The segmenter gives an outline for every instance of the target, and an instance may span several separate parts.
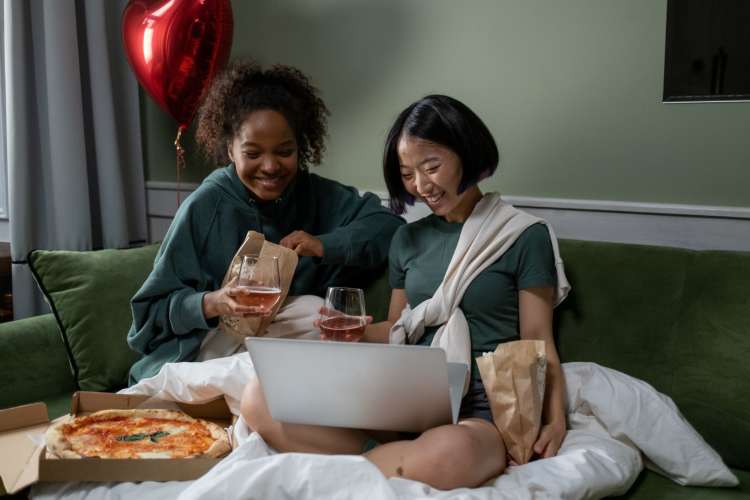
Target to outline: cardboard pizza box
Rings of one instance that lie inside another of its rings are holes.
[[[45,403],[34,403],[0,411],[0,476],[2,480],[0,494],[11,494],[39,481],[91,481],[98,482],[121,481],[179,481],[197,479],[219,462],[222,458],[148,459],[101,459],[97,458],[67,459],[46,456],[43,435],[50,423]],[[119,394],[81,391],[74,394],[71,403],[71,415],[83,415],[106,409],[132,409],[140,407],[150,397]],[[165,407],[175,404],[188,415],[214,422],[226,428],[235,421],[223,397],[201,404],[165,403]]]

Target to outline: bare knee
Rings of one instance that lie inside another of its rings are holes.
[[[479,444],[470,433],[458,426],[451,426],[443,431],[440,436],[435,438],[426,451],[425,458],[425,465],[430,468],[436,480],[446,485],[455,485],[471,471],[475,461],[474,457],[478,454]],[[435,487],[441,487],[437,483]]]
[[[240,411],[243,418],[250,428],[254,431],[262,435],[270,431],[275,422],[270,415],[261,386],[257,378],[253,377],[245,387],[241,401]]]
[[[419,465],[425,477],[421,480],[439,489],[448,490],[460,487],[476,487],[492,477],[501,473],[505,466],[504,454],[501,449],[496,450],[481,439],[482,435],[461,425],[452,425],[436,428],[422,436],[426,439],[423,458]]]

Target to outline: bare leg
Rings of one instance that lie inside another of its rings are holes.
[[[448,490],[460,487],[475,487],[502,473],[506,466],[506,451],[499,433],[493,424],[480,419],[467,419],[456,425],[445,425],[427,431],[414,441],[396,441],[379,446],[364,455],[377,466],[386,477],[402,477],[423,482],[439,489]]]
[[[244,419],[253,430],[259,433],[268,444],[277,450],[283,452],[300,452],[334,454],[361,454],[366,441],[371,437],[362,430],[309,425],[281,423],[274,420],[269,413],[263,392],[257,378],[253,378],[246,387],[241,402],[241,413]]]

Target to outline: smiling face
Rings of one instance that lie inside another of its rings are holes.
[[[424,201],[435,214],[452,221],[464,221],[481,195],[477,186],[471,186],[459,195],[458,190],[462,177],[462,168],[460,158],[451,149],[436,143],[408,135],[400,137],[397,148],[402,181],[407,192],[416,198]]]
[[[278,199],[297,174],[298,168],[298,148],[294,132],[282,114],[272,110],[259,110],[249,114],[245,119],[229,145],[229,157],[235,165],[238,176],[255,198],[261,201],[270,201]]]

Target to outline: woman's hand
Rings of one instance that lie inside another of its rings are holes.
[[[291,233],[282,239],[279,244],[284,247],[294,250],[299,256],[312,256],[322,258],[324,254],[324,250],[322,242],[317,238],[305,232],[305,231],[298,230]]]
[[[266,317],[270,315],[273,309],[265,311],[257,309],[258,307],[242,305],[238,300],[243,296],[249,295],[249,291],[243,287],[236,287],[236,279],[231,281],[224,287],[215,291],[207,293],[203,296],[202,304],[204,316],[207,320],[222,315],[244,317]]]
[[[549,458],[556,455],[561,445],[566,434],[566,425],[565,420],[548,423],[542,426],[539,437],[533,447],[534,452],[541,458]]]

